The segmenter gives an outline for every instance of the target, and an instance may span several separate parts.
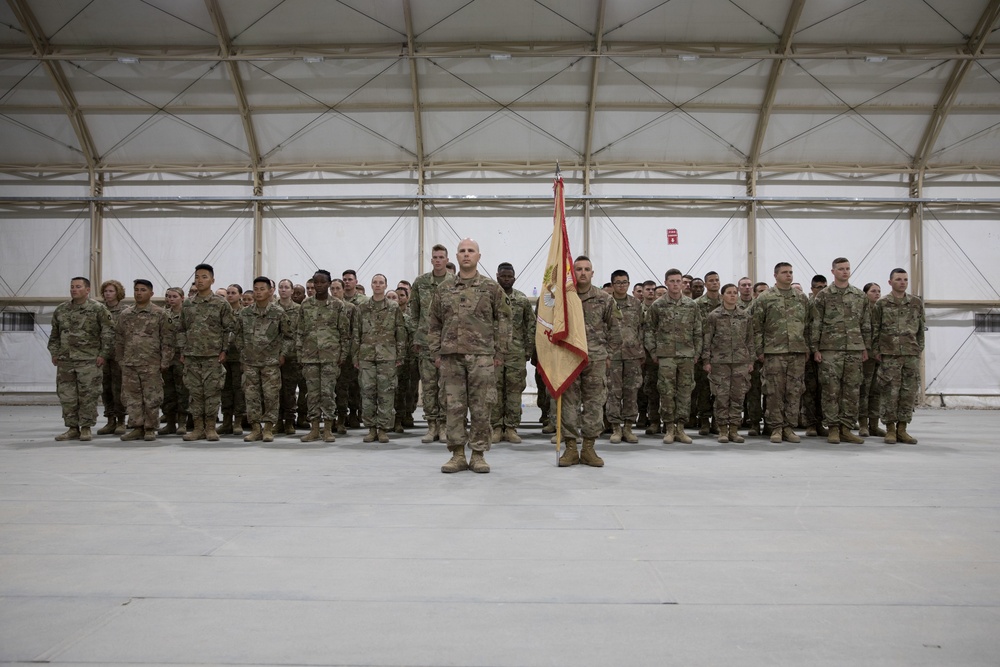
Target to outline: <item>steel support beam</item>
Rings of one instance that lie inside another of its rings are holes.
[[[407,53],[409,57],[409,71],[410,77],[412,112],[413,116],[417,165],[417,195],[425,195],[425,181],[426,171],[421,110],[422,108],[416,59],[415,34],[413,26],[411,0],[403,0],[403,7],[407,40]],[[425,205],[422,201],[417,203],[418,233],[418,275],[424,273],[424,263],[426,254],[425,239]]]

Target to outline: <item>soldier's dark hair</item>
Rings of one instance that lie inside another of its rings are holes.
[[[233,283],[235,284],[230,284],[229,287],[234,287],[238,290],[241,295],[245,292],[240,284]]]
[[[498,274],[502,270],[507,269],[514,272],[514,266],[509,262],[503,262],[498,265],[497,270]]]
[[[629,274],[623,269],[618,269],[613,271],[611,275],[611,280],[613,281],[617,278],[623,276],[630,279]]]
[[[693,276],[689,274],[683,274],[681,278],[686,279],[690,281],[693,280]]]
[[[78,276],[71,279],[71,282],[76,281],[80,281],[84,282],[85,286],[89,288],[91,285],[90,280],[87,278],[82,276]]]
[[[844,263],[849,263],[848,259],[843,257],[839,257],[835,259],[834,259],[831,265],[831,268],[834,267],[839,264]]]
[[[898,273],[901,273],[906,274],[907,272],[905,269],[897,267],[897,268],[892,269],[889,276],[890,281],[894,275]]]
[[[602,285],[602,289],[612,287],[612,283],[611,282],[607,282]]]
[[[210,273],[214,278],[214,268],[210,265],[206,263],[200,263],[195,268],[195,272],[200,270],[204,270]]]
[[[704,280],[708,281],[706,280],[711,276],[719,276],[719,274],[715,271],[710,271],[704,275]]]
[[[386,283],[388,283],[387,277],[383,274],[379,273],[377,273],[372,276],[372,281],[376,277],[381,276]]]
[[[139,285],[143,285],[147,287],[151,290],[153,289],[153,285],[150,280],[144,279],[136,279],[132,282],[134,286]]]
[[[720,293],[724,295],[725,294],[727,289],[731,287],[738,290],[738,286],[732,283],[727,283],[721,288]]]
[[[355,270],[351,269],[347,269],[342,272],[342,277],[346,277],[348,275],[352,275],[356,278],[357,278],[357,274]]]
[[[318,269],[317,269],[314,274],[321,274],[325,276],[328,280],[332,282],[332,277],[330,272],[326,270]],[[313,282],[311,281],[306,281],[309,282]]]
[[[574,264],[575,262],[584,261],[591,261],[589,257],[584,255],[580,255],[574,260]]]
[[[670,276],[674,275],[683,276],[680,270],[675,268],[671,268],[666,271],[664,280],[666,281]]]
[[[267,277],[262,275],[254,278],[253,283],[255,285],[258,283],[263,283],[267,284],[269,288],[273,287],[272,281]]]
[[[448,251],[446,247],[442,244],[436,244],[432,247],[431,251],[433,255],[434,252],[442,251],[445,252],[446,256],[447,256]]]
[[[412,283],[410,281],[403,279],[402,279],[398,281],[398,285],[404,285],[408,287],[412,287]]]
[[[878,285],[874,282],[870,282],[865,284],[862,291],[866,294],[867,294],[872,287]]]
[[[408,287],[404,285],[398,285],[395,291],[398,293],[403,292],[408,296],[409,296],[410,291]]]
[[[775,265],[774,270],[774,274],[778,273],[781,268],[787,267],[792,268],[791,264],[787,262],[780,262]]]
[[[450,261],[446,263],[446,269],[455,270],[456,270],[456,265],[452,262]]]
[[[825,276],[821,274],[815,274],[811,280],[811,284],[815,284],[819,283],[823,284],[827,284],[827,280]]]
[[[344,284],[344,283],[342,279],[338,278],[334,278],[330,280],[331,285],[335,284],[333,283],[339,283],[343,288]]]
[[[764,282],[756,282],[753,287],[753,291],[756,292],[757,288],[760,286],[769,287],[768,283]]]
[[[647,280],[642,283],[642,285],[644,288],[648,286],[656,286],[656,281],[652,280]]]

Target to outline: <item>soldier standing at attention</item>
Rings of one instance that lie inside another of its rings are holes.
[[[497,282],[505,292],[511,313],[511,336],[503,364],[496,368],[497,399],[493,406],[491,418],[493,443],[503,440],[516,444],[523,442],[516,430],[520,426],[522,395],[526,386],[526,363],[531,357],[534,350],[535,326],[536,319],[531,304],[523,293],[513,288],[516,278],[514,268],[509,262],[499,264],[496,276]]]
[[[401,310],[397,303],[386,297],[387,279],[383,274],[376,274],[371,281],[373,295],[358,307],[354,331],[352,356],[359,378],[362,403],[362,418],[369,431],[362,441],[368,443],[377,440],[381,443],[389,443],[388,433],[395,425],[395,408],[399,369],[402,365],[405,357],[407,334]]]
[[[313,278],[315,294],[303,301],[296,337],[297,354],[307,386],[308,412],[310,431],[301,438],[301,442],[313,442],[320,438],[320,421],[323,420],[323,442],[334,442],[333,422],[336,416],[336,388],[341,366],[350,346],[351,316],[348,310],[349,304],[330,295],[331,274],[324,270],[317,270]]]
[[[708,375],[714,396],[714,414],[719,433],[718,442],[724,444],[729,442],[742,443],[744,439],[738,431],[745,396],[748,390],[754,355],[753,331],[751,317],[745,308],[738,307],[739,291],[736,285],[730,283],[721,288],[722,305],[708,314],[704,324],[704,342],[703,347],[704,369]]]
[[[107,424],[97,431],[98,435],[116,434],[121,436],[126,430],[126,410],[121,396],[122,386],[122,371],[120,365],[114,357],[114,347],[111,354],[102,368],[103,373],[102,382],[102,402],[104,406],[104,415],[107,419]],[[102,283],[100,292],[104,303],[111,316],[113,326],[117,325],[118,319],[126,306],[123,300],[125,296],[124,286],[118,280],[107,280]]]
[[[775,286],[759,296],[751,309],[754,323],[755,356],[763,365],[762,373],[765,380],[767,409],[765,420],[771,432],[770,439],[772,443],[788,442],[797,443],[801,441],[793,430],[798,421],[806,362],[809,352],[806,336],[810,313],[809,301],[806,296],[792,288],[793,266],[786,262],[779,262],[774,269]]]
[[[819,378],[819,366],[810,352],[806,365],[802,406],[802,421],[806,428],[805,436],[827,437],[829,433],[823,425],[821,397]],[[807,344],[809,340],[809,326],[811,326],[812,310],[812,303],[816,296],[821,291],[827,287],[826,277],[820,274],[815,274],[811,280],[811,292],[809,296],[810,307],[809,322],[807,326]]]
[[[897,441],[906,444],[917,444],[917,440],[907,433],[906,426],[912,419],[912,412],[917,399],[919,386],[919,359],[924,349],[925,320],[923,303],[918,297],[907,294],[908,274],[903,268],[896,268],[891,271],[889,282],[891,293],[877,302],[874,320],[872,351],[880,361],[879,378],[881,418],[886,425],[885,443],[892,444]]]
[[[362,402],[358,371],[356,367],[356,360],[349,356],[345,359],[337,387],[338,411],[338,427],[360,428],[362,419]],[[342,274],[343,293],[340,298],[357,308],[367,301],[368,297],[364,294],[363,286],[358,285],[356,270],[346,269]]]
[[[695,301],[683,295],[682,290],[683,283],[681,271],[673,267],[666,272],[667,293],[648,308],[644,325],[644,341],[646,349],[657,363],[661,419],[665,422],[663,444],[670,444],[676,441],[689,445],[693,441],[684,433],[684,425],[690,410],[691,397],[694,384],[694,363],[702,356],[703,336],[703,324],[700,310]]]
[[[878,426],[880,412],[879,408],[880,394],[878,383],[878,370],[880,363],[876,357],[874,347],[872,352],[862,366],[863,378],[860,389],[859,416],[859,428],[858,435],[863,438],[869,436],[884,437],[887,433]],[[876,305],[881,296],[881,287],[876,283],[869,283],[864,286],[863,291],[869,301],[869,314],[873,321],[872,326],[874,334],[874,319],[876,312]]]
[[[234,341],[230,340],[227,347],[227,355],[224,364],[225,376],[221,396],[221,404],[223,415],[223,421],[218,430],[219,434],[231,434],[242,435],[242,424],[246,409],[245,400],[242,389],[242,368],[240,351],[236,346]],[[231,284],[226,291],[226,299],[230,306],[235,320],[243,306],[243,288],[238,284]]]
[[[309,428],[307,401],[307,389],[305,381],[301,374],[301,366],[299,363],[298,368],[298,394],[296,402],[296,417],[295,428]],[[306,287],[300,284],[296,284],[293,289],[291,300],[297,305],[301,305],[307,296]]]
[[[119,317],[116,327],[115,355],[123,371],[122,395],[134,430],[121,436],[122,441],[142,440],[156,441],[156,428],[159,423],[159,409],[163,399],[163,372],[169,368],[174,355],[174,337],[172,328],[163,309],[151,303],[153,294],[152,283],[145,279],[135,279],[134,284],[134,305],[124,310]]]
[[[469,469],[477,473],[487,473],[491,470],[483,455],[491,447],[490,416],[492,405],[497,400],[495,368],[503,364],[510,335],[510,312],[504,292],[497,282],[477,272],[478,262],[481,256],[478,243],[468,237],[459,243],[457,257],[460,267],[456,277],[443,282],[435,293],[427,320],[427,347],[441,373],[441,380],[446,395],[445,406],[447,413],[447,445],[453,456],[440,470],[445,474]],[[466,443],[471,447],[471,460],[467,462],[465,456]],[[466,429],[465,420],[469,414],[471,435]]]
[[[432,270],[420,276],[413,282],[409,304],[409,312],[416,331],[414,338],[414,348],[419,359],[419,369],[424,417],[427,422],[428,430],[421,440],[422,443],[430,443],[444,436],[445,415],[440,386],[440,371],[428,347],[428,324],[432,299],[436,290],[443,282],[453,280],[453,275],[447,271],[448,257],[447,249],[442,244],[435,244],[432,249],[431,256]]]
[[[704,360],[699,360],[695,365],[694,373],[695,383],[693,392],[690,417],[694,426],[699,426],[699,434],[704,436],[710,433],[717,433],[718,429],[711,423],[712,413],[712,394],[708,376],[704,369]],[[702,323],[704,323],[709,313],[719,307],[722,302],[719,290],[721,283],[718,273],[710,270],[704,277],[705,293],[694,300],[701,312]]]
[[[863,363],[868,357],[868,350],[871,346],[871,322],[868,299],[861,290],[848,284],[851,272],[849,259],[841,257],[832,261],[833,284],[819,292],[813,300],[810,333],[810,346],[815,360],[819,365],[819,378],[824,420],[829,430],[827,443],[836,444],[842,441],[858,444],[864,443],[863,439],[853,434],[850,429],[857,417]]]
[[[294,333],[297,329],[298,321],[301,311],[300,304],[294,300],[294,286],[290,279],[281,279],[278,284],[278,303],[285,312],[288,321],[289,335],[291,342],[285,353],[285,363],[280,366],[281,382],[281,388],[279,404],[278,431],[287,435],[295,435],[296,388],[301,380],[301,371],[295,354]]]
[[[176,339],[177,349],[181,355],[181,361],[184,365],[184,383],[189,393],[189,407],[194,423],[193,428],[182,438],[186,441],[195,441],[206,437],[210,441],[220,440],[215,425],[221,400],[226,352],[234,326],[233,309],[226,300],[211,291],[214,280],[214,268],[207,264],[199,264],[195,270],[195,283],[198,294],[184,302]]]
[[[331,297],[344,303],[349,324],[349,331],[348,335],[350,343],[344,352],[345,360],[341,364],[341,371],[336,383],[336,435],[347,435],[349,405],[348,394],[350,390],[349,376],[345,374],[345,366],[349,366],[352,372],[354,370],[353,363],[350,359],[352,354],[351,346],[354,339],[358,307],[345,299],[345,284],[342,278],[332,278],[329,291]]]
[[[419,388],[419,362],[413,348],[413,342],[415,334],[415,326],[409,312],[409,305],[410,283],[401,280],[396,291],[400,309],[404,319],[404,324],[407,334],[406,352],[403,364],[399,369],[396,400],[395,405],[396,418],[394,428],[396,433],[403,433],[405,428],[414,427],[413,419]]]
[[[114,331],[110,314],[105,306],[90,299],[90,280],[83,277],[71,278],[70,289],[71,300],[60,304],[53,313],[48,348],[53,365],[57,367],[57,390],[67,431],[55,437],[57,441],[75,440],[92,441],[91,428],[97,420],[97,403],[102,387],[102,368],[111,353],[114,340]]]
[[[608,420],[612,427],[611,444],[619,444],[623,439],[628,443],[637,443],[638,439],[632,432],[631,428],[639,413],[637,395],[643,379],[642,370],[646,355],[643,342],[642,327],[644,314],[642,304],[628,293],[630,278],[626,271],[619,269],[612,273],[612,295],[621,334],[622,343],[619,352],[612,355],[606,409]]]
[[[177,433],[183,436],[186,432],[186,424],[188,404],[188,394],[183,382],[183,366],[180,362],[176,347],[176,334],[182,310],[184,295],[180,288],[173,287],[165,290],[165,298],[166,306],[165,313],[170,331],[170,345],[176,349],[168,368],[162,372],[164,397],[161,407],[167,419],[166,423],[158,432],[159,436]]]
[[[595,451],[596,440],[603,430],[603,409],[607,402],[607,378],[612,356],[621,352],[622,339],[619,316],[612,297],[592,283],[594,270],[589,258],[581,255],[573,262],[577,293],[581,300],[588,347],[588,364],[563,393],[562,424],[566,448],[558,463],[561,468],[581,463],[593,467],[601,467],[605,464]],[[577,443],[582,435],[582,451],[577,451]]]

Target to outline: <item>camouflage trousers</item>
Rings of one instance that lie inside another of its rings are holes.
[[[324,417],[329,420],[335,419],[337,407],[336,398],[336,388],[341,368],[340,364],[330,363],[301,363],[301,370],[307,386],[308,417],[310,421],[316,421]]]
[[[397,386],[395,400],[395,411],[397,420],[404,417],[410,418],[415,410],[419,383],[419,366],[416,359],[408,356],[402,365],[397,368]]]
[[[538,366],[536,364],[534,374],[536,390],[536,406],[541,410],[540,421],[544,426],[551,423],[554,427],[554,415],[550,409],[551,402],[547,388],[545,384]]]
[[[297,413],[299,419],[307,418],[308,412],[308,388],[302,370],[302,365],[298,363],[298,393],[296,409]]]
[[[919,357],[915,355],[898,356],[894,355],[883,355],[878,372],[881,417],[883,422],[899,422],[908,423],[912,421],[913,410],[918,396],[920,379],[919,364]]]
[[[87,361],[59,361],[57,368],[57,395],[61,405],[64,424],[68,427],[91,427],[95,425],[97,417],[97,402],[101,393],[102,368],[96,365],[96,359]]]
[[[750,385],[744,403],[744,415],[746,420],[751,424],[759,424],[763,416],[764,412],[762,406],[763,392],[762,381],[763,363],[758,360],[754,360],[753,369],[750,376]],[[796,408],[796,424],[797,420],[798,408]]]
[[[711,385],[707,373],[704,371],[702,362],[694,365],[694,385],[692,389],[691,400],[688,416],[693,420],[696,418],[710,418],[712,415],[712,403],[713,399]]]
[[[353,361],[345,361],[342,365],[336,388],[337,398],[337,413],[344,414],[350,413],[361,416],[362,408],[362,397],[358,370],[354,366]]]
[[[281,373],[279,365],[255,366],[243,365],[242,384],[242,389],[245,399],[246,413],[251,424],[263,422],[269,422],[273,423],[278,421],[281,389]]]
[[[767,354],[763,363],[763,383],[767,397],[766,424],[773,429],[780,429],[787,427],[795,428],[798,424],[801,400],[803,392],[803,379],[806,362],[806,353],[789,353],[785,354]]]
[[[516,428],[520,426],[521,414],[522,395],[526,387],[526,368],[523,354],[517,354],[506,358],[504,364],[495,368],[495,373],[497,388],[497,399],[494,403],[491,413],[491,425],[496,428]]]
[[[661,421],[660,416],[660,395],[658,387],[659,381],[659,365],[657,361],[647,358],[643,365],[643,382],[642,386],[643,392],[646,402],[646,412],[649,424],[657,424]]]
[[[806,426],[816,426],[822,424],[822,414],[821,391],[819,379],[819,364],[810,356],[805,365],[804,386],[801,408],[802,420]]]
[[[608,377],[608,396],[605,410],[608,421],[613,425],[629,424],[634,423],[639,413],[637,401],[637,394],[643,380],[642,373],[642,359],[612,359]]]
[[[187,390],[184,384],[184,366],[178,363],[174,363],[167,369],[161,373],[163,380],[163,400],[161,407],[164,414],[181,416],[188,412],[188,405],[189,399]]]
[[[865,417],[876,420],[879,418],[879,410],[880,396],[878,374],[880,363],[871,356],[867,361],[863,362],[862,371],[862,382],[860,387],[858,415],[863,418]]]
[[[358,372],[362,402],[362,416],[365,426],[370,428],[374,427],[388,431],[393,428],[395,419],[395,401],[398,383],[398,368],[394,361],[360,361]]]
[[[116,360],[110,359],[102,367],[102,403],[104,407],[104,417],[116,416],[119,420],[124,420],[126,409],[121,395],[122,387],[122,369]]]
[[[279,404],[279,418],[289,422],[295,422],[296,404],[296,389],[302,381],[300,364],[296,360],[286,358],[285,364],[280,367],[281,385]]]
[[[127,366],[122,368],[122,397],[127,409],[129,420],[136,428],[142,428],[151,429],[159,426],[159,409],[163,401],[163,378],[158,365],[148,366]]]
[[[432,357],[422,354],[419,359],[419,364],[422,402],[424,418],[428,423],[445,421],[445,410],[442,399],[444,395],[443,388],[443,382],[441,378],[441,370],[437,368]]]
[[[658,360],[657,387],[660,400],[660,418],[664,423],[668,424],[686,420],[691,408],[691,398],[694,387],[694,358],[665,357]]]
[[[441,357],[440,381],[444,389],[447,418],[447,439],[449,451],[463,451],[466,444],[474,451],[489,451],[491,442],[490,416],[496,397],[496,381],[493,358],[489,355],[448,354]],[[470,432],[466,433],[465,420],[469,414]]]
[[[822,350],[822,361],[819,365],[819,376],[823,410],[823,422],[827,427],[842,426],[850,429],[857,418],[860,387],[862,380],[862,352]]]
[[[188,409],[193,418],[202,418],[214,420],[218,413],[221,401],[222,388],[225,381],[225,373],[223,365],[219,363],[218,357],[199,357],[185,356],[184,367],[184,382],[189,394],[189,404]]]
[[[243,367],[241,361],[226,361],[224,365],[224,382],[221,392],[221,406],[223,414],[246,415],[245,397],[242,386]]]
[[[712,369],[708,376],[714,398],[714,414],[717,424],[721,425],[730,424],[739,424],[741,419],[744,399],[749,388],[751,371],[750,364],[727,364],[717,363],[710,365]]]
[[[592,360],[563,393],[562,420],[562,429],[564,438],[581,439],[597,439],[603,431],[603,412],[607,399],[607,360]]]

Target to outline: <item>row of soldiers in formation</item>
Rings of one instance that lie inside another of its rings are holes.
[[[436,322],[439,349],[430,344],[432,304],[440,286],[455,275],[444,246],[434,246],[431,271],[389,292],[383,275],[373,278],[371,299],[360,294],[353,270],[338,281],[322,270],[304,287],[282,279],[275,301],[273,281],[261,275],[248,295],[234,284],[226,290],[228,301],[212,292],[213,267],[199,264],[188,300],[176,287],[166,290],[166,311],[151,304],[152,284],[143,278],[134,282],[135,306],[121,309],[122,287],[110,281],[101,287],[108,308],[89,299],[89,280],[76,277],[71,283],[71,301],[56,309],[49,346],[58,372],[58,389],[68,430],[57,439],[90,438],[103,364],[110,421],[102,432],[118,432],[125,439],[155,439],[161,401],[168,421],[160,433],[184,432],[184,404],[191,421],[185,440],[217,439],[216,416],[223,405],[223,432],[239,432],[243,413],[251,425],[246,440],[272,440],[275,422],[283,433],[295,434],[295,412],[304,394],[309,432],[303,439],[334,441],[334,431],[363,423],[370,429],[365,441],[387,441],[389,432],[411,423],[419,374],[428,429],[422,441],[446,440],[445,423],[449,393],[440,372],[440,321]],[[923,346],[923,315],[920,300],[906,294],[906,272],[896,268],[889,277],[892,294],[876,302],[877,286],[866,285],[866,294],[849,285],[850,263],[839,257],[833,264],[834,285],[824,290],[815,276],[809,299],[793,284],[791,265],[776,265],[774,288],[744,280],[722,287],[715,271],[705,276],[705,294],[698,296],[699,282],[671,268],[662,287],[648,280],[629,295],[628,273],[615,270],[605,292],[592,285],[593,266],[583,257],[574,266],[587,326],[590,364],[567,392],[564,416],[567,450],[560,462],[571,466],[577,438],[583,440],[585,462],[599,462],[592,446],[608,421],[613,442],[637,440],[630,430],[643,403],[649,434],[664,432],[663,442],[689,442],[684,423],[694,414],[704,436],[717,429],[720,442],[743,441],[737,430],[745,407],[751,433],[769,430],[772,442],[799,441],[794,432],[810,367],[816,370],[823,421],[809,421],[807,434],[827,434],[831,442],[858,440],[850,431],[861,406],[861,428],[876,433],[879,415],[887,423],[886,441],[916,442],[906,433],[917,391],[917,361]],[[521,395],[525,386],[525,362],[533,356],[535,318],[527,297],[514,288],[514,267],[502,264],[495,282],[504,298],[503,354],[496,361],[487,442],[520,442]],[[116,376],[134,429],[127,433],[114,396]],[[764,429],[760,429],[761,398],[753,386],[762,387],[767,407]],[[353,425],[348,411],[359,397],[363,414]],[[543,383],[538,383],[543,414],[547,405]],[[555,430],[550,416],[543,415],[547,432]]]

